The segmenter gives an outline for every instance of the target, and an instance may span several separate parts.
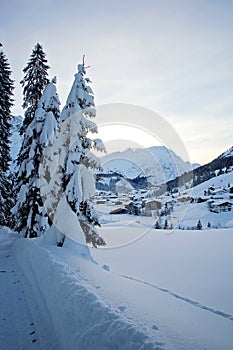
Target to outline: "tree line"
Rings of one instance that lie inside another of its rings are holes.
[[[24,76],[20,83],[23,89],[23,100],[24,116],[22,125],[19,132],[23,140],[17,159],[17,169],[14,174],[10,174],[10,165],[12,161],[10,154],[10,141],[14,83],[11,77],[10,65],[6,56],[1,48],[0,55],[0,125],[1,129],[0,144],[0,225],[9,227],[19,233],[21,237],[35,238],[47,233],[54,222],[57,208],[63,196],[75,214],[86,237],[86,241],[96,247],[106,243],[97,233],[95,226],[99,224],[97,216],[89,200],[91,193],[91,189],[94,190],[95,181],[93,171],[100,168],[98,161],[91,153],[91,149],[105,150],[101,140],[90,138],[89,133],[97,133],[97,126],[91,119],[95,118],[96,114],[94,99],[94,94],[90,86],[91,81],[86,75],[85,59],[78,65],[73,84],[64,107],[60,111],[60,103],[56,87],[56,77],[49,79],[48,74],[49,67],[46,55],[41,44],[37,43],[33,49],[27,64],[23,70]],[[62,245],[66,237],[61,233],[57,238],[57,244]]]

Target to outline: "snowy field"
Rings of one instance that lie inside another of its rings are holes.
[[[1,330],[1,349],[15,349],[14,345],[19,339],[22,346],[16,349],[53,349],[47,345],[56,344],[56,349],[75,349],[90,350],[118,349],[197,350],[233,350],[233,281],[232,277],[233,255],[233,229],[212,230],[192,231],[176,230],[172,234],[165,230],[150,230],[133,243],[114,248],[90,249],[93,260],[88,254],[87,250],[70,241],[62,248],[51,245],[46,239],[18,240],[13,241],[2,230],[0,238],[1,268],[4,272],[0,272],[1,284],[1,303],[4,315],[0,322]],[[110,241],[117,229],[104,225],[100,232]],[[143,233],[145,228],[141,223],[130,229]],[[6,292],[10,297],[10,303],[14,299],[14,306],[9,306],[6,301]]]
[[[150,329],[156,324],[156,332],[165,349],[222,349],[233,349],[233,280],[232,276],[233,256],[233,229],[220,229],[216,230],[189,231],[177,230],[172,233],[164,230],[151,230],[140,239],[133,243],[122,247],[109,249],[99,249],[91,252],[100,265],[106,264],[110,266],[110,272],[116,274],[131,282],[131,292],[128,296],[128,301],[133,314]],[[113,235],[112,229],[102,228],[105,239]]]

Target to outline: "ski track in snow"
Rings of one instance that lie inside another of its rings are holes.
[[[44,333],[38,323],[38,316],[40,313],[31,288],[26,278],[15,260],[14,253],[12,250],[10,242],[0,242],[0,350],[44,350],[47,345],[49,349],[54,349],[52,343],[56,343],[50,326]],[[35,320],[34,311],[36,312],[37,316]],[[48,341],[48,334],[50,339]],[[47,332],[48,329],[50,333]]]
[[[155,289],[161,292],[166,293],[170,295],[175,298],[185,302],[203,310],[205,310],[212,313],[216,315],[224,318],[229,320],[233,322],[233,316],[220,310],[217,310],[204,305],[187,297],[182,296],[169,290],[168,289],[157,286],[156,285],[149,282],[138,279],[130,276],[124,275],[119,274],[120,277],[130,280],[146,285]]]

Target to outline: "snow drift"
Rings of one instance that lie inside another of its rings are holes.
[[[80,273],[75,274],[63,260],[53,253],[45,243],[45,240],[42,238],[34,240],[16,240],[13,246],[17,260],[28,279],[39,305],[45,305],[52,321],[55,332],[61,349],[104,350],[110,349],[133,350],[145,350],[156,349],[152,342],[149,341],[147,335],[137,328],[133,322],[131,323],[116,312],[113,307],[107,304],[88,288],[87,281]],[[85,261],[85,264],[93,264],[93,262]]]

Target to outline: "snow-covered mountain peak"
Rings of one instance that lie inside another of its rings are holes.
[[[172,151],[163,146],[156,146],[144,149],[140,148],[136,149],[128,149],[124,151],[111,153],[101,158],[103,173],[120,173],[124,177],[130,179],[134,179],[140,176],[146,176],[149,182],[154,185],[162,184],[172,179],[185,172],[192,170],[192,165],[188,162],[184,161]]]

